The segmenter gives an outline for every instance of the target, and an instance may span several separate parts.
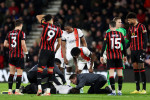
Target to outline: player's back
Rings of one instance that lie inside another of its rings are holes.
[[[41,49],[54,51],[54,44],[56,40],[56,39],[61,37],[61,29],[56,26],[49,23],[43,22],[42,24],[43,28],[43,31],[41,37],[40,47]]]
[[[113,31],[109,31],[111,32],[106,33],[107,43],[107,58],[110,59],[122,59],[121,44],[124,37],[123,36],[121,32]]]
[[[21,40],[25,40],[25,33],[23,31],[19,30],[14,30],[10,31],[7,35],[6,40],[8,40],[9,46],[9,55],[12,59],[12,57],[23,58],[24,56],[22,47],[21,42]]]

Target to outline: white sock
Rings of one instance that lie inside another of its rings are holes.
[[[118,90],[118,93],[122,93],[121,90]]]
[[[12,92],[12,89],[7,90],[10,92]]]
[[[71,72],[66,72],[66,81],[67,85],[70,85],[70,80],[69,79],[71,75]]]
[[[116,93],[116,91],[114,90],[112,90],[112,93]]]
[[[47,91],[46,89],[47,93],[50,93],[50,90],[52,89],[48,88],[47,87]]]
[[[19,89],[16,89],[15,92],[19,92]]]
[[[41,85],[38,85],[38,90],[42,90],[42,89]]]

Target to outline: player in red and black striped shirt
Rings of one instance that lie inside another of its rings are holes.
[[[53,81],[52,77],[54,65],[55,53],[59,48],[61,44],[61,31],[62,33],[61,29],[53,24],[53,19],[51,15],[38,15],[36,16],[38,20],[41,24],[43,28],[42,34],[41,35],[40,50],[38,67],[37,78],[38,90],[37,95],[40,96],[42,92],[41,83],[41,76],[43,71],[43,67],[44,69],[46,65],[48,68],[48,72],[49,76],[48,81],[50,83]],[[44,95],[50,95],[50,84],[49,85],[46,92],[45,91]],[[58,42],[55,52],[54,49],[54,44],[56,40],[56,38]]]
[[[124,61],[126,61],[126,55],[125,42],[124,37],[121,32],[116,31],[116,23],[115,21],[111,21],[109,25],[111,31],[107,33],[106,34],[104,40],[104,42],[102,50],[101,56],[100,60],[102,64],[103,62],[103,57],[102,57],[105,50],[106,44],[107,46],[107,67],[109,70],[110,77],[109,78],[112,90],[112,93],[109,95],[116,95],[115,88],[114,70],[116,69],[117,70],[118,80],[118,95],[122,95],[121,88],[122,90],[122,83],[123,81],[122,74],[123,76],[122,71],[123,67],[122,56],[124,54]],[[121,48],[121,44],[123,44],[123,54],[122,53]]]
[[[126,48],[128,48],[130,45],[131,55],[131,60],[133,64],[133,66],[135,77],[136,86],[136,90],[133,92],[131,93],[138,93],[145,94],[146,92],[146,78],[144,66],[145,54],[147,42],[147,31],[144,25],[138,22],[137,17],[136,19],[136,14],[131,12],[127,16],[128,23],[131,25],[128,30],[127,38],[129,39],[129,43],[128,43]],[[143,89],[140,93],[140,74],[141,72],[141,76],[143,84]]]
[[[8,94],[12,94],[13,76],[14,78],[15,70],[17,69],[16,87],[16,92],[14,93],[20,95],[19,89],[21,82],[22,73],[24,68],[24,56],[23,51],[25,52],[26,56],[26,61],[30,60],[29,59],[29,58],[26,46],[25,39],[25,33],[22,31],[23,23],[21,20],[16,20],[15,25],[15,29],[13,30],[8,33],[6,38],[4,42],[4,46],[7,47],[9,47],[9,59],[10,75],[8,81],[9,86],[9,90]]]

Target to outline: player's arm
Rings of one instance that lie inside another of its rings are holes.
[[[4,43],[4,47],[9,47],[9,45],[8,40],[5,40]]]
[[[130,28],[129,28],[127,36],[128,41],[129,40],[126,46],[126,49],[128,49],[130,45],[131,39],[131,37]]]
[[[76,87],[77,89],[81,89],[83,86],[84,88],[84,86],[86,82],[86,80],[82,78],[83,79],[80,79],[79,83]]]
[[[142,33],[143,41],[143,50],[146,51],[147,44],[148,40],[147,35],[147,31],[144,25],[141,25],[142,29]]]
[[[39,23],[41,23],[42,20],[45,15],[37,15],[36,17]]]
[[[75,66],[75,71],[77,75],[78,73],[78,67],[77,62],[77,58],[73,57],[73,59]]]
[[[127,59],[127,53],[126,52],[125,41],[124,37],[121,33],[122,38],[121,41],[123,46],[123,50],[124,58],[123,59],[124,63],[125,63]]]
[[[103,63],[103,54],[105,50],[107,42],[107,34],[109,33],[106,33],[103,44],[102,50],[100,58],[100,62]]]
[[[87,47],[87,44],[84,36],[82,36],[81,39],[82,45],[85,47]]]
[[[124,35],[125,43],[126,45],[129,41],[126,36],[126,30],[124,28]]]
[[[61,38],[57,38],[58,44],[57,44],[55,52],[57,52],[58,48],[59,49],[61,45]]]

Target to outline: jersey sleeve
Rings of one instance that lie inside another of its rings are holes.
[[[63,30],[62,38],[61,36],[62,41],[66,41],[65,32]]]
[[[62,34],[62,32],[60,28],[59,27],[58,32],[57,38],[60,38]]]
[[[25,40],[26,38],[26,36],[24,32],[22,30],[21,35],[21,40]]]
[[[86,56],[88,56],[92,53],[90,51],[86,46],[85,48],[84,46],[83,51]]]
[[[83,32],[79,29],[77,29],[79,35],[79,39],[80,38],[84,36]]]

